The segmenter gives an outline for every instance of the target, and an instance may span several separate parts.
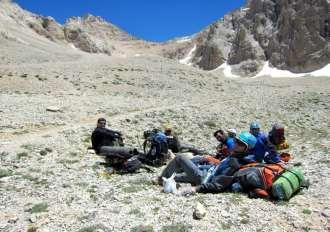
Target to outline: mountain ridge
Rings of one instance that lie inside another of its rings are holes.
[[[177,60],[184,64],[188,64],[204,70],[214,70],[225,64],[230,65],[233,74],[240,76],[253,76],[261,71],[267,61],[274,68],[286,70],[296,73],[305,73],[317,70],[330,63],[330,16],[328,15],[330,3],[326,0],[311,1],[307,0],[280,1],[272,0],[249,0],[245,6],[225,15],[199,32],[192,35],[159,43],[142,40],[133,36],[99,16],[94,16],[90,14],[80,17],[70,17],[62,26],[51,17],[40,16],[24,10],[17,4],[9,0],[1,0],[2,5],[7,6],[10,10],[1,14],[7,14],[18,25],[29,28],[41,36],[56,43],[64,45],[72,44],[76,48],[87,53],[100,53],[117,56],[158,55],[168,58]]]

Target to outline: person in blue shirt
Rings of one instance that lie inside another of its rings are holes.
[[[260,131],[260,125],[256,122],[252,122],[250,125],[250,133],[256,137],[257,142],[254,148],[250,152],[251,154],[245,157],[246,162],[258,162],[273,163],[277,163],[281,162],[280,157],[276,149],[276,145],[281,144],[285,140],[284,133],[284,127],[276,122],[273,126],[271,130],[267,135]]]
[[[216,153],[215,157],[220,160],[224,159],[225,158],[229,155],[231,154],[235,147],[235,138],[228,136],[228,134],[222,130],[221,129],[216,131],[213,134],[216,139],[220,142],[216,149]]]

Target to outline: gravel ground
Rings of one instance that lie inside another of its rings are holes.
[[[329,123],[330,78],[273,79],[265,77],[257,79],[226,79],[216,72],[205,72],[178,64],[173,61],[150,56],[124,59],[85,54],[62,62],[23,63],[0,65],[0,152],[1,156],[0,179],[0,231],[176,231],[329,231],[330,197]],[[249,198],[242,194],[199,194],[188,197],[180,197],[163,193],[161,188],[150,183],[162,170],[156,168],[154,173],[143,172],[126,175],[108,175],[104,167],[97,164],[103,160],[87,150],[90,135],[95,126],[97,118],[101,116],[107,118],[111,127],[122,131],[129,146],[139,147],[143,131],[171,122],[181,140],[212,152],[217,144],[212,135],[217,128],[235,128],[239,131],[247,130],[251,121],[258,120],[266,132],[275,121],[286,125],[287,138],[291,146],[289,150],[294,156],[293,162],[299,165],[311,182],[310,188],[302,191],[288,202],[281,203]],[[201,220],[193,220],[193,209],[198,201],[206,207],[207,216]]]

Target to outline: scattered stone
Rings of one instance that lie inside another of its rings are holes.
[[[37,220],[37,216],[34,214],[32,214],[29,219],[30,222],[35,223]]]
[[[296,167],[302,166],[302,162],[297,162],[292,165]]]
[[[25,78],[29,75],[27,74],[22,74],[21,77],[23,78]]]
[[[329,218],[330,216],[330,210],[325,210],[321,212],[321,215],[324,217]]]
[[[8,223],[16,223],[18,221],[18,217],[16,215],[12,215],[12,216],[8,218]]]
[[[206,210],[204,206],[200,203],[198,202],[195,207],[194,209],[193,216],[194,219],[199,220],[205,217],[206,215]]]
[[[5,229],[8,225],[7,223],[1,222],[0,223],[0,229],[4,231]]]
[[[46,151],[50,153],[53,151],[52,148],[47,148],[49,147],[45,148],[45,152]]]
[[[53,112],[62,112],[62,111],[59,107],[51,106],[49,107],[48,108],[47,106],[46,111]]]
[[[38,153],[42,156],[46,156],[48,152],[46,150],[42,150]]]

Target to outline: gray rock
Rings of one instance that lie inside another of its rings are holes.
[[[62,112],[61,108],[54,106],[50,106],[46,108],[46,111],[53,112]]]
[[[200,203],[198,202],[195,207],[193,213],[193,218],[199,220],[205,217],[206,215],[206,210],[204,206]]]
[[[29,219],[29,220],[31,223],[35,223],[37,220],[37,216],[34,214],[32,214]]]

